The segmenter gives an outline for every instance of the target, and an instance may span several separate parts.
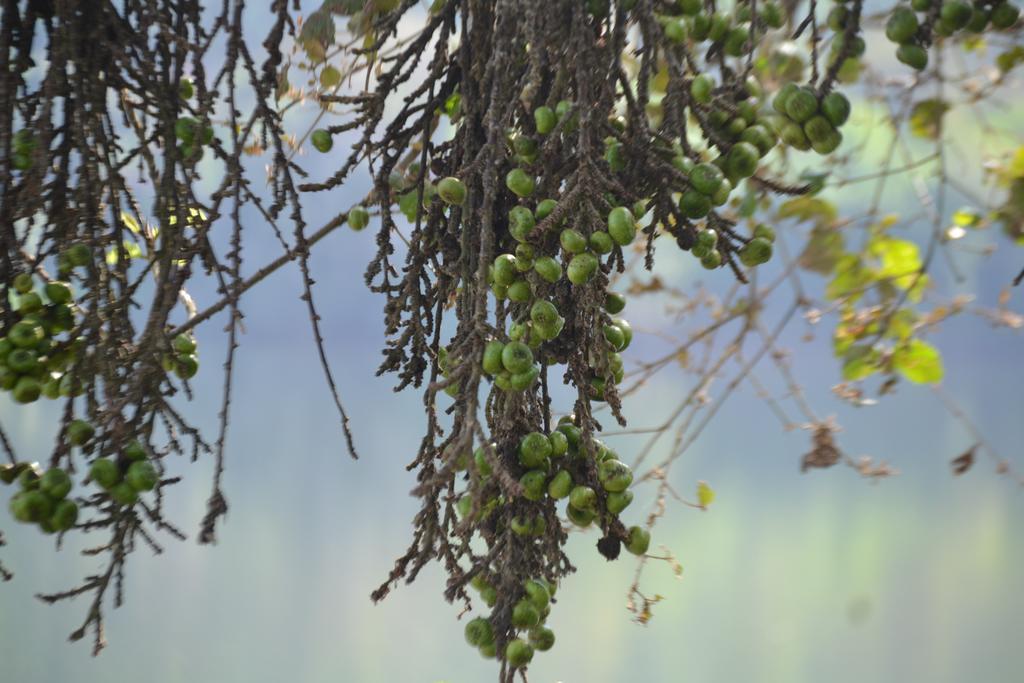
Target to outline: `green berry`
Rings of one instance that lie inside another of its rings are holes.
[[[138,461],[131,464],[126,472],[125,479],[128,484],[137,492],[149,491],[154,488],[159,480],[159,476],[155,467],[150,463],[146,461]]]
[[[558,262],[553,258],[548,256],[543,256],[535,260],[533,268],[541,278],[550,283],[554,283],[561,279],[562,273],[562,269]]]
[[[565,498],[569,496],[573,486],[571,474],[564,470],[560,470],[551,480],[548,485],[548,495],[552,498],[558,500]]]
[[[532,647],[524,641],[518,638],[509,642],[505,650],[505,659],[512,668],[520,668],[529,664],[533,657],[534,652]]]
[[[631,553],[635,555],[644,555],[647,551],[649,547],[651,538],[648,530],[638,526],[631,526],[629,530],[628,540],[626,544],[626,549]]]
[[[590,234],[588,242],[590,248],[598,254],[607,254],[614,250],[615,242],[611,236],[605,231],[598,230]]]
[[[695,219],[704,217],[712,210],[712,203],[708,196],[697,191],[690,189],[682,193],[679,200],[679,208],[681,213],[688,218]]]
[[[895,8],[886,23],[885,28],[885,35],[891,41],[900,44],[908,43],[917,33],[919,29],[919,24],[917,16],[913,10],[906,6],[901,5]]]
[[[550,133],[556,126],[558,118],[554,111],[550,107],[544,106],[540,106],[534,112],[534,119],[537,132],[543,135]]]
[[[739,253],[740,259],[743,264],[748,267],[755,267],[769,261],[772,255],[772,243],[763,238],[754,238],[741,249]]]
[[[551,443],[547,436],[539,432],[531,432],[523,437],[520,442],[518,451],[519,455],[519,462],[524,466],[528,468],[537,468],[545,464],[552,453],[552,448]]]
[[[535,189],[535,179],[520,168],[510,170],[506,177],[506,185],[510,191],[520,197],[528,197],[532,195]]]
[[[825,117],[833,126],[838,127],[843,125],[849,118],[851,107],[849,100],[841,93],[834,91],[824,97],[821,103],[821,110]]]
[[[611,492],[621,492],[627,489],[633,481],[633,475],[631,469],[623,463],[617,460],[612,459],[601,462],[598,468],[598,474],[600,482],[606,491]]]
[[[310,138],[311,142],[315,149],[322,153],[327,153],[333,148],[333,138],[331,134],[328,130],[320,128],[313,131]]]
[[[620,313],[625,308],[626,302],[625,297],[621,294],[613,292],[607,292],[606,295],[604,307],[607,312],[613,315]]]
[[[62,500],[56,503],[52,514],[49,519],[50,526],[56,531],[65,531],[73,527],[77,520],[79,511],[77,504],[69,500]]]
[[[115,462],[106,458],[99,458],[93,462],[90,468],[90,476],[93,481],[102,488],[108,490],[118,483],[120,479],[120,473]]]
[[[346,219],[352,230],[360,231],[367,227],[369,222],[369,212],[363,207],[358,205],[351,208],[347,214]]]
[[[615,242],[621,246],[625,246],[631,243],[635,239],[636,233],[636,222],[634,216],[627,207],[615,207],[609,214],[607,222],[608,228],[608,233]]]
[[[71,490],[72,486],[72,481],[67,472],[60,468],[52,468],[43,474],[39,482],[40,490],[54,500],[60,500],[66,497]]]
[[[789,118],[798,123],[803,123],[815,115],[818,109],[818,101],[814,91],[806,87],[798,88],[785,102],[786,114]]]
[[[466,199],[467,190],[465,184],[459,179],[455,177],[447,177],[439,181],[437,187],[437,193],[445,203],[462,206]]]
[[[465,637],[467,642],[474,647],[480,647],[493,644],[494,640],[494,636],[493,629],[489,620],[483,617],[478,617],[466,623],[465,632]]]
[[[135,504],[138,499],[138,491],[126,482],[120,482],[111,487],[109,491],[110,496],[118,505],[125,506],[130,506]]]
[[[588,243],[587,238],[582,235],[579,231],[569,228],[567,228],[560,233],[559,240],[563,249],[571,254],[579,254],[586,251]]]
[[[718,189],[724,179],[724,175],[719,167],[706,163],[702,163],[696,165],[690,173],[689,179],[694,189],[705,195],[713,195]]]
[[[714,87],[714,82],[712,78],[705,74],[698,74],[691,83],[690,92],[693,100],[701,104],[709,104],[712,98],[711,94]]]
[[[613,492],[609,493],[606,499],[606,505],[609,512],[616,515],[622,512],[633,500],[633,492],[628,490],[620,492]]]
[[[585,252],[573,256],[567,268],[567,277],[572,284],[581,285],[589,281],[597,271],[599,264],[597,257],[590,253]]]
[[[516,374],[528,372],[533,366],[534,359],[531,349],[524,343],[517,341],[513,341],[505,345],[502,351],[502,363],[505,369],[512,374]]]
[[[538,651],[547,651],[551,649],[555,642],[555,636],[552,630],[545,627],[539,626],[529,631],[529,641],[533,648]]]

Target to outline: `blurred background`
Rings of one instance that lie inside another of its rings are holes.
[[[643,592],[662,596],[648,625],[638,625],[624,606],[637,561],[629,555],[609,564],[595,550],[595,532],[574,533],[568,551],[580,571],[563,582],[549,622],[559,642],[530,665],[530,680],[538,683],[612,681],[852,681],[1019,682],[1024,665],[1024,491],[984,457],[964,476],[953,478],[949,462],[975,442],[927,388],[904,385],[877,406],[854,408],[829,391],[840,379],[825,322],[819,331],[798,322],[782,337],[815,410],[840,422],[839,446],[852,456],[868,454],[899,469],[899,476],[872,483],[844,467],[799,474],[799,460],[811,443],[807,431],[786,431],[749,386],[743,385],[670,473],[673,487],[687,495],[703,479],[718,493],[708,512],[673,504],[654,530],[653,546],[665,546],[683,565],[681,578],[663,561],[647,565]],[[408,495],[415,478],[404,467],[414,457],[424,425],[421,397],[414,392],[393,393],[391,377],[374,377],[382,343],[381,299],[365,290],[361,274],[374,249],[375,220],[364,234],[339,229],[314,250],[312,262],[327,346],[363,459],[351,461],[315,353],[296,268],[276,273],[244,299],[245,333],[238,353],[225,483],[230,507],[216,546],[200,547],[194,539],[209,491],[210,459],[170,465],[186,479],[169,492],[169,516],[191,534],[185,543],[166,538],[160,557],[141,547],[128,561],[125,606],[106,610],[108,650],[90,658],[91,643],[67,643],[89,604],[83,599],[48,607],[31,596],[68,588],[102,564],[77,552],[86,545],[77,537],[55,555],[52,540],[2,517],[8,544],[0,554],[17,578],[0,586],[0,668],[11,683],[245,681],[464,683],[495,680],[496,665],[465,645],[457,607],[443,602],[443,575],[432,565],[413,586],[402,586],[377,606],[368,598],[408,543],[416,502]],[[961,405],[995,449],[1019,468],[1024,464],[1020,393],[1024,376],[1019,332],[992,328],[976,316],[953,318],[931,337],[946,359],[944,391]],[[957,252],[961,283],[936,266],[936,289],[946,295],[968,291],[989,308],[1021,266],[1024,253],[993,232],[966,239],[1000,248],[992,258]],[[223,316],[199,328],[201,371],[194,381],[196,399],[184,409],[213,439],[220,405]],[[627,368],[672,348],[653,330],[683,338],[693,324],[668,313],[665,299],[634,297],[625,313],[639,333],[626,356]],[[945,126],[957,130],[954,164],[967,187],[980,187],[982,161],[1012,147],[1013,139],[979,131],[968,112],[954,111]],[[23,457],[42,460],[49,452],[57,416],[51,405],[16,406],[1,397],[0,419]],[[624,404],[631,427],[661,423],[692,387],[693,377],[670,368]],[[892,141],[878,131],[879,104],[859,101],[845,133],[847,150],[865,142],[846,174],[869,172]],[[669,242],[659,245],[657,274],[676,287],[724,291],[732,282],[727,270],[709,274]],[[307,221],[315,227],[360,200],[367,188],[365,177],[307,203]],[[247,229],[246,270],[250,273],[279,253],[269,226],[253,213]],[[882,204],[892,213],[919,213],[912,191],[894,180]],[[991,116],[1020,141],[1021,90]],[[862,209],[872,185],[827,191],[846,210]],[[333,172],[337,158],[309,152],[302,160],[315,179]],[[638,524],[651,509],[653,488],[647,485],[623,518]],[[869,57],[882,65],[895,61],[880,35],[867,35]],[[288,123],[303,131],[317,111],[315,103],[293,109]],[[609,438],[628,463],[643,437]],[[923,244],[930,227],[909,222],[895,232]],[[208,281],[191,290],[200,307],[217,297]],[[801,246],[805,231],[792,226],[779,229],[792,248]],[[208,156],[203,170],[212,188],[220,171]],[[1020,292],[1014,292],[1008,307],[1020,313]],[[757,372],[769,379],[775,370],[764,364]],[[820,294],[821,278],[806,276]],[[264,30],[254,9],[254,30]]]

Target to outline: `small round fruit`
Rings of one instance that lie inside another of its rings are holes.
[[[367,227],[369,223],[369,212],[363,207],[358,205],[351,208],[348,213],[346,219],[351,229],[355,231],[360,231]]]
[[[182,379],[189,379],[195,376],[198,371],[198,362],[193,356],[185,354],[179,354],[175,360],[176,362],[174,371],[177,376]]]
[[[568,471],[560,470],[552,479],[548,485],[548,495],[555,500],[559,500],[568,497],[573,487],[573,483],[571,475]]]
[[[573,256],[567,268],[567,276],[570,282],[576,285],[582,285],[589,281],[597,271],[599,264],[597,257],[587,251]]]
[[[740,259],[743,264],[748,267],[755,267],[764,263],[770,260],[773,251],[771,242],[763,238],[754,238],[743,247],[739,253]]]
[[[615,492],[609,493],[606,499],[606,506],[609,512],[616,515],[622,512],[633,500],[633,492],[628,490],[620,492]]]
[[[520,168],[510,170],[506,177],[506,185],[510,191],[520,197],[528,197],[532,195],[535,189],[535,179]]]
[[[493,279],[496,284],[505,286],[509,286],[515,282],[518,277],[518,271],[516,267],[516,258],[511,254],[501,254],[495,258],[493,268]]]
[[[623,463],[617,460],[612,459],[601,462],[598,468],[598,474],[600,482],[606,491],[611,492],[620,492],[624,491],[629,487],[633,480],[633,475],[631,469]]]
[[[484,349],[482,363],[483,370],[490,375],[496,375],[500,373],[505,369],[502,360],[502,354],[504,347],[503,343],[496,340],[492,340],[487,343]]]
[[[524,599],[515,604],[512,611],[511,621],[513,626],[517,628],[530,628],[537,625],[540,621],[540,613],[538,608],[530,599]]]
[[[546,487],[546,473],[542,470],[536,469],[527,471],[519,480],[523,490],[523,497],[531,501],[538,501],[542,499],[544,495]]]
[[[15,496],[11,504],[14,515],[19,521],[32,522],[39,522],[48,518],[53,514],[54,502],[40,490],[28,490],[20,493]]]
[[[711,94],[714,87],[714,82],[712,78],[705,74],[699,74],[691,83],[690,92],[693,100],[701,104],[707,104],[711,102]]]
[[[66,254],[68,261],[72,267],[84,267],[91,263],[92,259],[92,250],[85,244],[78,243],[68,247]]]
[[[556,430],[548,435],[548,439],[552,447],[551,457],[558,457],[564,455],[568,450],[568,439],[563,433]]]
[[[50,282],[45,285],[44,291],[48,299],[55,304],[66,304],[70,302],[72,298],[72,293],[70,288],[67,284],[59,282]]]
[[[55,506],[52,514],[49,519],[50,526],[56,531],[65,531],[73,527],[78,517],[78,507],[76,503],[70,500],[60,500]]]
[[[6,364],[9,369],[16,373],[27,374],[35,373],[39,367],[38,355],[34,350],[20,348],[16,348],[9,353],[6,360]]]
[[[175,352],[183,354],[191,354],[195,352],[196,348],[196,342],[188,333],[181,333],[175,337],[172,345]]]
[[[833,91],[824,97],[821,103],[821,110],[823,115],[833,126],[837,127],[841,126],[848,120],[851,110],[851,106],[849,100],[841,93]]]
[[[547,325],[554,324],[559,317],[559,313],[556,307],[550,301],[542,300],[537,300],[531,307],[530,312],[530,319],[536,325]]]
[[[539,626],[529,631],[529,637],[530,643],[535,650],[540,651],[547,651],[551,649],[555,642],[555,636],[552,630],[545,627]]]
[[[1001,30],[1008,29],[1015,25],[1020,15],[1020,8],[1009,2],[1001,2],[992,7],[990,18],[991,23],[994,28]]]
[[[146,459],[146,452],[144,446],[137,440],[131,440],[125,447],[123,453],[126,458],[131,461],[138,461]]]
[[[494,642],[494,636],[493,629],[489,620],[483,617],[478,617],[466,623],[465,632],[465,637],[467,642],[474,647],[479,647],[489,645]]]
[[[613,315],[620,313],[625,308],[626,302],[625,297],[621,294],[613,292],[608,292],[606,295],[604,307],[607,312]]]
[[[621,329],[616,325],[605,325],[603,329],[603,335],[612,347],[617,350],[621,350],[624,346],[625,342],[625,336]]]
[[[731,177],[734,176],[741,178],[746,178],[752,176],[757,169],[760,152],[758,148],[751,143],[743,142],[738,142],[731,149],[728,154],[726,163]]]
[[[541,278],[550,283],[555,283],[562,278],[562,269],[560,265],[554,258],[547,256],[543,256],[536,259],[533,266],[534,269]]]
[[[552,451],[551,443],[547,436],[539,432],[530,432],[521,439],[518,450],[519,456],[519,462],[527,468],[537,468],[542,466],[548,459],[551,455]]]
[[[549,106],[542,106],[535,109],[534,114],[535,127],[538,133],[545,135],[551,132],[557,124],[558,118],[554,111]]]
[[[588,241],[590,248],[595,252],[602,255],[610,253],[614,248],[615,242],[611,236],[605,231],[599,230],[591,233]]]
[[[633,333],[631,325],[625,320],[620,318],[615,320],[614,323],[622,332],[624,337],[624,345],[618,350],[621,351],[629,347],[633,338]]]
[[[188,77],[182,77],[179,82],[179,97],[184,100],[190,100],[194,95],[194,87],[192,79]]]
[[[546,584],[535,580],[528,580],[524,582],[524,588],[527,597],[537,610],[542,611],[549,605],[550,597]]]
[[[890,41],[900,44],[904,44],[913,39],[919,29],[919,24],[917,16],[913,10],[906,6],[897,6],[893,11],[886,23],[885,28],[885,35]]]
[[[943,22],[947,24],[955,30],[963,28],[970,22],[973,11],[971,4],[962,0],[948,0],[941,5],[940,16]]]
[[[609,214],[607,222],[608,228],[608,233],[615,242],[621,246],[625,246],[631,243],[635,239],[636,233],[636,221],[631,211],[625,207],[615,207]]]
[[[567,252],[571,254],[579,254],[586,251],[588,243],[587,238],[583,236],[580,232],[574,229],[566,228],[560,234],[559,239],[561,247]]]
[[[592,510],[581,510],[569,504],[566,509],[566,515],[572,523],[580,527],[584,528],[590,525],[593,521],[596,515],[596,512]]]
[[[786,120],[781,126],[779,130],[779,134],[783,143],[798,150],[805,151],[811,148],[811,143],[808,139],[801,125],[792,121]]]
[[[777,92],[772,101],[772,106],[778,113],[786,115],[786,104],[788,100],[799,88],[795,83],[788,82]]]
[[[776,238],[775,230],[770,226],[764,223],[757,223],[753,232],[753,237],[765,239],[773,243]]]
[[[583,485],[572,488],[569,498],[570,505],[578,510],[593,510],[597,501],[597,495],[593,488]]]
[[[134,505],[138,499],[138,491],[126,482],[121,482],[116,484],[109,489],[109,493],[111,497],[118,505],[127,506]]]
[[[803,123],[809,119],[817,113],[818,107],[818,101],[814,91],[806,87],[801,87],[796,90],[786,101],[785,105],[786,109],[786,114],[789,118],[798,123]]]
[[[7,338],[15,347],[26,349],[34,347],[45,338],[45,330],[38,324],[25,319],[12,325],[7,334]]]
[[[539,366],[531,366],[529,369],[521,373],[510,374],[508,382],[508,388],[513,391],[524,391],[530,388],[534,383],[540,374],[540,370]]]
[[[724,179],[724,175],[718,167],[708,163],[702,163],[696,165],[690,173],[689,179],[694,189],[705,195],[713,195],[718,189]]]
[[[67,472],[60,468],[51,468],[42,475],[39,483],[40,489],[53,500],[60,500],[66,497],[71,490],[72,486],[72,481]]]
[[[446,177],[439,181],[437,187],[437,192],[441,199],[447,203],[453,205],[463,205],[466,199],[467,189],[464,183],[459,179],[455,177]]]
[[[928,54],[926,50],[920,46],[911,44],[903,44],[897,50],[896,55],[898,60],[916,70],[922,70],[926,68],[928,61]]]
[[[533,647],[521,639],[517,638],[509,642],[505,650],[505,659],[512,668],[520,668],[529,664],[533,657],[534,652]]]
[[[93,462],[90,468],[90,476],[93,481],[102,488],[108,490],[117,484],[120,479],[120,473],[115,462],[107,458],[99,458]]]
[[[126,472],[125,479],[128,484],[137,492],[150,491],[155,487],[159,479],[156,468],[150,463],[146,461],[139,461],[131,464]]]
[[[506,294],[509,300],[518,303],[526,303],[530,301],[533,295],[529,283],[525,280],[521,279],[514,282],[509,286]]]
[[[631,553],[635,555],[644,555],[647,551],[650,545],[651,536],[648,530],[638,526],[631,526],[629,530],[628,540],[626,544],[626,549]]]
[[[688,189],[680,196],[679,203],[679,208],[681,213],[688,218],[695,219],[704,217],[712,210],[712,203],[708,196],[692,189]]]
[[[320,153],[327,153],[333,148],[333,138],[329,131],[321,128],[313,131],[310,138],[312,144]]]
[[[33,377],[24,376],[19,378],[12,391],[12,397],[18,403],[25,404],[34,402],[40,397],[42,390],[42,385]]]
[[[528,238],[530,233],[536,225],[536,219],[533,212],[528,208],[524,206],[514,206],[509,213],[509,231],[513,238],[520,242],[525,242]]]

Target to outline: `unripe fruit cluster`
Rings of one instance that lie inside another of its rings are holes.
[[[10,513],[19,522],[37,524],[43,532],[49,534],[70,529],[78,519],[78,505],[67,497],[73,486],[70,476],[62,468],[52,468],[44,472],[40,471],[36,463],[18,463],[0,466],[0,482],[11,484],[17,481],[22,489],[13,495],[9,504]]]
[[[519,636],[508,641],[503,651],[499,653],[492,620],[486,617],[476,617],[467,623],[464,630],[466,641],[486,658],[492,658],[500,654],[514,668],[520,668],[530,663],[535,653],[550,650],[555,642],[555,633],[544,625],[551,610],[551,602],[556,590],[556,585],[541,578],[524,580],[520,595],[512,607],[511,622]],[[479,592],[486,604],[493,605],[496,600],[496,591],[486,578],[479,574],[471,580],[470,585]]]
[[[213,128],[190,116],[178,117],[175,123],[175,135],[178,141],[178,151],[182,158],[190,163],[195,163],[201,160],[204,154],[204,145],[209,145],[213,140]]]
[[[799,150],[805,151],[811,149],[820,154],[825,155],[834,151],[842,143],[842,136],[838,129],[848,120],[851,109],[849,100],[839,92],[833,91],[821,97],[812,87],[786,83],[773,98],[772,106],[781,116],[778,129],[779,136],[784,143]]]
[[[14,294],[13,324],[7,329],[0,327],[0,390],[8,391],[17,403],[32,403],[42,396],[52,399],[81,394],[81,381],[75,377],[72,369],[78,352],[84,344],[84,340],[58,339],[62,334],[72,330],[75,324],[75,316],[72,291],[64,282],[46,282],[40,291],[36,291],[35,279],[27,272],[12,278],[4,295]]]
[[[898,46],[896,53],[897,59],[916,70],[926,69],[928,62],[927,46],[930,42],[930,35],[945,37],[951,36],[958,32],[981,33],[990,27],[995,30],[1009,29],[1019,20],[1020,9],[1010,2],[1002,0],[995,2],[969,2],[965,0],[912,0],[909,4],[896,6],[885,24],[885,36]],[[928,30],[927,18],[940,1],[938,17]]]
[[[121,457],[116,459],[105,457],[98,458],[90,465],[90,478],[95,484],[108,493],[114,502],[122,506],[130,506],[136,503],[140,494],[154,489],[159,481],[157,469],[148,461],[146,450],[139,441],[131,441],[122,449]]]

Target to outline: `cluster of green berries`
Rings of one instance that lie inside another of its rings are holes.
[[[786,83],[773,98],[772,106],[782,119],[778,129],[780,137],[784,143],[796,149],[804,151],[811,149],[820,154],[825,155],[834,151],[842,143],[842,136],[838,129],[848,120],[851,110],[850,101],[842,94],[834,90],[821,97],[811,86],[798,86],[793,83]]]
[[[61,334],[73,329],[75,322],[72,290],[63,282],[48,282],[37,292],[35,288],[35,280],[31,274],[22,273],[11,280],[6,294],[13,303],[14,322],[6,329],[0,328],[0,390],[8,391],[17,403],[32,403],[42,396],[52,399],[81,394],[81,382],[75,379],[71,370],[77,354],[85,344],[83,339],[59,339]]]
[[[122,449],[120,458],[99,457],[90,465],[90,478],[95,484],[108,493],[114,502],[122,506],[130,506],[136,503],[140,494],[154,489],[159,481],[159,476],[156,468],[147,458],[146,450],[139,441],[133,440]]]
[[[16,132],[13,137],[12,146],[11,164],[14,169],[21,171],[28,170],[32,164],[32,154],[37,145],[37,141],[29,130],[23,129]]]
[[[964,0],[942,0],[937,19],[931,27],[930,32],[937,36],[948,37],[958,32],[981,33],[989,27],[999,30],[1010,28],[1019,20],[1020,9],[1006,0],[971,2]],[[913,0],[907,5],[899,5],[893,9],[885,25],[885,35],[892,42],[898,45],[896,56],[903,63],[917,70],[926,69],[928,62],[927,46],[930,40],[926,17],[940,0]],[[919,13],[925,16],[919,19]]]
[[[523,435],[515,449],[522,498],[526,505],[518,504],[518,513],[506,519],[494,514],[509,503],[492,483],[493,469],[487,453],[496,453],[496,444],[478,448],[472,455],[465,454],[455,460],[454,467],[460,471],[475,467],[484,500],[476,501],[473,492],[467,491],[455,502],[460,518],[482,523],[494,517],[497,533],[506,528],[516,536],[525,538],[543,536],[548,527],[540,508],[533,513],[531,503],[565,502],[565,520],[584,529],[599,520],[606,527],[618,522],[619,516],[633,501],[633,473],[612,448],[593,438],[587,444],[572,415],[561,418],[556,428],[548,434],[538,431]],[[547,650],[554,645],[554,633],[544,625],[555,590],[555,585],[542,579],[528,579],[515,595],[508,596],[507,604],[512,604],[511,624],[519,636],[509,641],[503,653],[498,652],[491,618],[479,617],[466,624],[466,639],[486,657],[501,655],[513,667],[525,666],[532,659],[534,652]],[[493,578],[481,573],[474,576],[470,584],[488,607],[495,607],[500,596]],[[649,550],[650,534],[646,528],[634,526],[628,528],[624,543],[627,551],[642,556]]]
[[[551,603],[556,591],[556,584],[540,578],[523,581],[521,595],[512,607],[511,618],[512,625],[517,631],[517,637],[510,640],[499,653],[492,621],[486,617],[476,617],[467,623],[464,630],[466,641],[486,658],[493,658],[499,655],[514,668],[520,668],[530,663],[535,653],[550,650],[555,642],[555,633],[544,625],[551,611]],[[492,607],[497,602],[497,592],[485,576],[477,573],[470,582],[471,587],[478,591],[485,603]]]
[[[52,468],[42,473],[36,463],[23,463],[9,464],[0,467],[0,482],[11,484],[17,481],[22,489],[11,497],[9,507],[12,516],[19,522],[37,524],[42,531],[48,534],[67,530],[74,526],[79,512],[77,504],[67,498],[73,487],[71,478],[66,471],[60,468]]]
[[[179,142],[178,151],[184,160],[194,163],[200,161],[204,154],[204,145],[210,144],[213,139],[213,130],[211,126],[203,124],[193,117],[186,116],[178,118],[175,124],[175,135]]]
[[[665,7],[665,13],[658,18],[667,41],[681,44],[690,39],[697,43],[708,41],[718,45],[726,56],[741,57],[749,50],[754,28],[751,23],[752,13],[750,3],[738,4],[731,14],[723,12],[708,12],[703,0],[677,0]],[[784,25],[785,19],[780,6],[775,2],[758,3],[758,19],[770,28],[777,29]]]
[[[163,354],[162,363],[165,372],[172,372],[182,379],[190,379],[195,376],[199,368],[197,356],[197,344],[193,336],[187,333],[180,333],[171,341],[171,352]]]

